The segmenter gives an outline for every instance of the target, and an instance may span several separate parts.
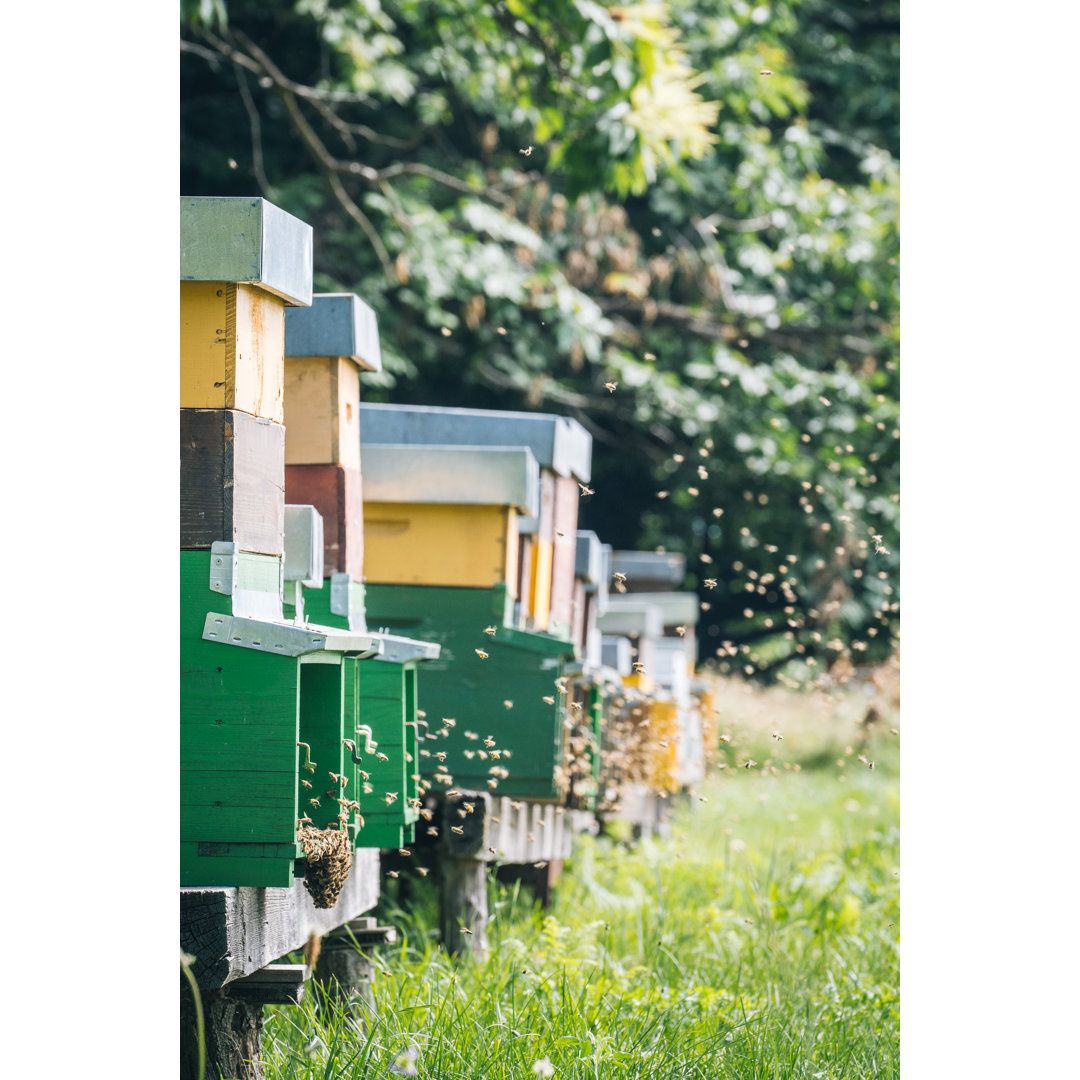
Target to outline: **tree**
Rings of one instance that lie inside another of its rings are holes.
[[[814,676],[835,662],[882,658],[895,643],[898,500],[898,297],[896,4],[787,0],[765,7],[729,0],[680,1],[607,8],[587,0],[481,2],[477,0],[300,0],[280,5],[207,0],[182,7],[182,191],[202,194],[262,194],[315,226],[316,289],[356,291],[378,312],[386,370],[369,395],[395,401],[560,411],[580,419],[595,435],[593,496],[583,504],[584,523],[617,547],[665,547],[688,555],[687,582],[706,602],[700,634],[704,655],[755,673]]]

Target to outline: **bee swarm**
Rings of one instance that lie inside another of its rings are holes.
[[[316,908],[326,909],[334,906],[349,876],[353,863],[353,846],[346,830],[320,829],[306,826],[298,830],[298,839],[302,846],[306,861],[304,884]]]

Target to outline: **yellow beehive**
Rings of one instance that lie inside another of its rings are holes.
[[[365,578],[370,583],[491,588],[504,582],[512,596],[517,596],[518,518],[521,512],[535,512],[539,469],[530,451],[523,447],[503,448],[364,444],[364,494]]]

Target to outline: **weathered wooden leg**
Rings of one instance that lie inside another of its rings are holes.
[[[374,917],[364,917],[355,920],[324,937],[313,975],[328,996],[345,1004],[350,1014],[374,1017],[376,1008],[373,986],[375,966],[372,957],[372,951],[377,945],[392,944],[397,940],[395,927],[377,926]]]
[[[461,858],[445,855],[440,862],[441,876],[440,905],[443,942],[450,953],[455,955],[469,948],[480,959],[486,954],[486,926],[488,918],[486,863],[476,858]]]
[[[440,895],[440,919],[443,944],[452,955],[464,951],[466,939],[474,955],[482,958],[486,953],[486,926],[488,918],[486,863],[488,840],[488,823],[491,816],[492,796],[483,792],[467,792],[440,800],[438,860]]]
[[[497,870],[497,878],[500,882],[511,883],[517,881],[528,887],[540,902],[543,908],[550,907],[553,887],[562,870],[563,859],[552,859],[539,866],[532,864],[504,864]]]
[[[264,1076],[260,1061],[263,1018],[263,1004],[231,998],[222,990],[205,990],[201,992],[205,1031],[206,1057],[205,1080],[216,1080],[220,1076],[242,1080],[263,1080]],[[182,989],[181,1027],[181,1080],[197,1080],[199,1065],[199,1050],[195,1012],[190,992],[186,986]]]

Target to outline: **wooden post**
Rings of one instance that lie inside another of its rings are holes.
[[[397,941],[396,929],[390,926],[378,926],[374,917],[364,917],[347,923],[323,939],[313,975],[326,995],[345,1004],[349,1014],[374,1018],[376,1014],[376,1002],[373,986],[375,967],[372,957],[373,949],[379,945],[392,944]]]
[[[456,857],[446,854],[440,862],[440,918],[443,941],[448,952],[455,956],[468,949],[478,958],[485,958],[487,949],[486,926],[488,916],[486,863],[474,857]]]
[[[264,1075],[260,1063],[263,1008],[261,1004],[232,999],[223,990],[201,991],[201,1000],[205,1029],[205,1080],[215,1080],[219,1075],[240,1080],[263,1080]],[[185,983],[182,987],[181,1000],[180,1080],[195,1080],[199,1075],[199,1049],[192,994]]]
[[[438,870],[440,889],[440,920],[443,942],[448,952],[455,955],[469,948],[479,959],[486,955],[486,928],[488,913],[485,850],[492,800],[487,792],[464,792],[440,801]]]

